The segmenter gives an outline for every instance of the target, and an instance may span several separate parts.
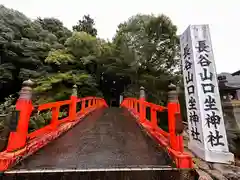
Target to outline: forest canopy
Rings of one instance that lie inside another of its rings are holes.
[[[101,82],[104,75],[114,76],[117,79],[125,79],[127,83],[121,83],[124,85],[122,94],[126,96],[137,97],[139,92],[139,87],[144,86],[146,90],[148,100],[158,104],[166,103],[166,92],[169,81],[178,82],[180,78],[179,59],[179,40],[177,34],[177,28],[167,16],[162,14],[157,16],[153,15],[138,14],[119,24],[115,35],[110,42],[98,37],[94,20],[88,15],[83,16],[71,30],[65,27],[59,19],[47,17],[40,17],[35,20],[31,20],[22,13],[18,11],[0,5],[0,91],[1,97],[0,101],[11,94],[17,95],[21,87],[22,82],[30,78],[35,82],[34,97],[34,103],[38,104],[45,102],[68,99],[71,93],[71,89],[74,83],[78,86],[78,93],[79,97],[90,96],[104,96],[111,91],[105,91]]]

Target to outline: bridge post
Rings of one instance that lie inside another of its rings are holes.
[[[145,100],[145,89],[142,85],[140,88],[140,100],[146,101]]]
[[[70,121],[74,121],[76,118],[77,98],[77,85],[75,85],[77,84],[73,85],[72,93],[71,98],[70,97],[71,103],[69,109],[69,115]]]
[[[168,87],[169,90],[168,95],[168,106],[167,104],[168,110],[168,123],[170,138],[170,145],[172,149],[183,152],[183,137],[180,135],[183,131],[183,126],[180,111],[180,107],[178,99],[178,94],[176,88],[176,87],[174,84],[170,84]]]
[[[140,109],[139,107],[140,115],[140,121],[143,122],[145,120],[146,116],[146,110],[144,105],[145,97],[145,89],[142,85],[140,88],[140,96],[139,101],[140,99],[139,103]]]
[[[95,97],[94,102],[94,106],[97,107],[97,99]]]
[[[17,101],[16,106],[15,117],[13,118],[12,116],[11,125],[11,132],[9,137],[7,149],[6,149],[8,152],[16,150],[24,147],[26,144],[29,122],[32,110],[33,110],[32,99],[32,89],[33,83],[30,79],[28,80],[23,82],[23,84],[22,88],[20,92],[20,95]]]
[[[57,128],[58,124],[58,120],[59,116],[60,106],[56,106],[58,107],[53,107],[52,110],[52,118],[50,124],[50,125],[53,130]]]
[[[93,105],[93,99],[90,99],[89,107],[92,107]]]
[[[136,99],[134,102],[134,104],[135,112],[138,113],[138,103]]]
[[[151,117],[151,123],[154,130],[158,127],[157,120],[157,113],[156,108],[155,110],[153,106],[150,106],[151,113],[150,111]]]
[[[81,112],[84,113],[85,111],[85,107],[86,101],[83,97],[81,104]]]
[[[90,97],[88,101],[88,109],[91,108],[92,100],[91,98],[93,97]]]

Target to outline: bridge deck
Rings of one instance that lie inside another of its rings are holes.
[[[52,142],[19,164],[12,168],[12,170],[20,169],[24,170],[63,169],[93,169],[105,168],[103,169],[112,168],[133,168],[156,167],[167,167],[171,166],[171,161],[166,153],[157,146],[154,141],[149,138],[141,129],[138,125],[135,120],[127,110],[119,108],[109,108],[107,109],[100,109],[88,115],[85,119],[72,129],[62,136]]]

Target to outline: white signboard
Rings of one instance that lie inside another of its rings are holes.
[[[189,143],[189,148],[197,155],[201,158],[207,161],[214,162],[230,163],[230,162],[234,161],[234,157],[232,153],[229,153],[228,145],[222,110],[219,92],[215,66],[209,30],[209,25],[190,25],[187,29],[181,36],[180,40],[181,48],[182,67],[185,87],[185,95],[188,120],[190,142]]]

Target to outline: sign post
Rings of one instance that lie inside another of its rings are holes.
[[[182,66],[185,90],[185,95],[187,111],[188,125],[190,140],[188,146],[195,154],[206,161],[222,163],[230,163],[234,162],[234,155],[229,151],[221,104],[217,79],[216,70],[212,48],[210,34],[208,25],[190,25],[180,37],[181,51]]]

